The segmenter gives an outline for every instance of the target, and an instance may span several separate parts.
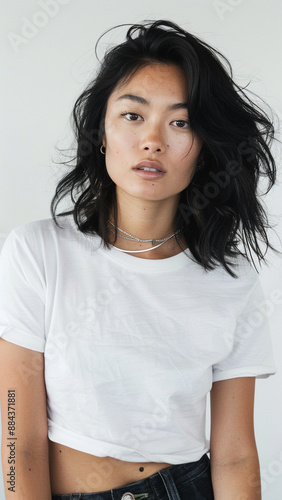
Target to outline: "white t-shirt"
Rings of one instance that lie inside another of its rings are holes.
[[[186,251],[170,258],[157,260],[143,259],[122,253],[113,248],[105,250],[98,236],[83,235],[70,217],[59,218],[60,228],[50,219],[27,224],[12,231],[5,243],[1,254],[0,337],[29,349],[45,353],[45,375],[48,403],[48,431],[50,440],[96,456],[109,456],[122,460],[135,462],[148,461],[176,464],[198,460],[210,447],[205,435],[206,397],[214,381],[246,376],[266,376],[275,373],[270,338],[264,315],[259,310],[263,298],[258,276],[249,263],[240,256],[235,271],[240,278],[232,278],[221,266],[207,273]]]

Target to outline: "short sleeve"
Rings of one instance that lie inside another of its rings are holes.
[[[4,243],[0,257],[0,337],[17,345],[28,348],[35,351],[44,352],[45,341],[44,328],[44,311],[45,283],[43,274],[37,261],[36,255],[38,252],[35,235],[31,234],[30,239],[24,230],[18,228],[11,232]]]
[[[268,320],[269,315],[275,306],[271,301],[265,299],[258,275],[253,269],[248,279],[250,283],[247,290],[243,286],[242,294],[244,298],[242,309],[237,316],[235,331],[231,333],[227,332],[232,349],[228,356],[213,366],[213,382],[217,381],[239,377],[254,377],[265,378],[276,373],[269,327]]]

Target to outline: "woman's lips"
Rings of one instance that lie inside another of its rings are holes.
[[[133,169],[137,174],[140,177],[151,180],[152,179],[157,179],[163,177],[166,173],[163,167],[159,162],[146,160],[137,164]]]
[[[140,162],[133,168],[136,169],[144,169],[144,168],[148,169],[152,169],[165,173],[165,170],[160,162],[152,160],[144,160]]]

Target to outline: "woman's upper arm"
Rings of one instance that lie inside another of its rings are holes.
[[[44,358],[42,353],[21,347],[5,340],[0,339],[0,378],[1,380],[0,389],[2,424],[2,440],[11,437],[8,433],[8,425],[15,422],[15,436],[17,439],[17,451],[40,447],[43,441],[47,441],[47,424],[46,401],[46,395],[44,379]],[[12,390],[15,394],[15,399],[14,410],[10,407],[11,413],[8,415],[8,390]],[[7,419],[9,415],[12,418],[14,414],[14,418]]]
[[[231,463],[257,454],[256,448],[253,417],[254,407],[255,377],[242,377],[214,382],[211,391],[211,429],[210,446],[211,460],[218,463]]]

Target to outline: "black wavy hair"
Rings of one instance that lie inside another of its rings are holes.
[[[57,223],[57,206],[64,197],[70,194],[73,208],[58,215],[72,214],[80,232],[99,234],[105,245],[109,245],[107,222],[112,212],[117,225],[117,209],[115,185],[109,176],[105,167],[105,157],[100,152],[104,130],[104,120],[109,97],[119,83],[131,77],[138,69],[155,62],[177,65],[186,73],[188,85],[188,100],[189,120],[192,131],[202,139],[201,160],[189,185],[180,195],[180,201],[175,221],[175,230],[181,229],[181,234],[194,258],[206,270],[211,270],[221,264],[231,276],[237,277],[231,268],[234,264],[226,258],[242,255],[254,263],[252,252],[258,257],[259,262],[264,261],[267,248],[275,250],[269,241],[266,230],[270,225],[258,193],[258,183],[261,177],[266,177],[268,182],[266,194],[276,181],[276,165],[270,149],[271,142],[274,138],[274,127],[267,114],[259,108],[233,80],[232,69],[227,59],[214,48],[170,21],[158,20],[133,25],[128,29],[125,41],[107,52],[96,77],[76,101],[73,111],[74,128],[77,146],[72,170],[59,182],[51,204],[51,213]],[[260,247],[260,241],[267,246],[264,254]]]

